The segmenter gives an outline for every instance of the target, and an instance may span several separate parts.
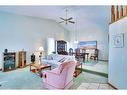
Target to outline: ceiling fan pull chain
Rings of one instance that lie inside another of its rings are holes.
[[[64,24],[67,24],[67,8],[66,11],[66,23]]]

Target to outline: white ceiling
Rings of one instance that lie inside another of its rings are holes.
[[[83,27],[87,27],[89,24],[90,23],[95,23],[103,26],[103,24],[108,24],[110,21],[110,7],[108,6],[48,6],[45,5],[41,6],[0,6],[0,11],[4,11],[6,12],[18,14],[23,15],[36,17],[50,19],[57,21],[55,22],[59,22],[62,21],[58,18],[61,17],[65,17],[65,9],[68,9],[68,17],[72,16],[74,19],[74,21],[77,21],[77,26]],[[76,25],[70,24],[66,25],[64,24],[60,24],[69,30],[72,31],[74,31],[74,26]]]

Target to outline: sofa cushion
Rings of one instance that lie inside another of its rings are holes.
[[[48,60],[53,60],[53,57],[50,55],[45,58]]]
[[[67,59],[64,57],[57,62],[61,62],[61,63],[65,61]]]
[[[64,58],[63,57],[62,55],[58,55],[56,56],[55,56],[54,60],[59,61]]]
[[[48,55],[46,59],[42,59],[42,64],[51,64],[53,68],[57,67],[65,62],[71,61],[75,61],[75,57],[74,56],[64,55],[55,54],[51,54],[49,55]]]
[[[42,63],[46,64],[44,63],[49,64],[56,64],[61,62],[57,62],[56,60],[42,60]]]
[[[59,62],[55,61],[57,60],[47,60],[43,59],[42,62],[42,64],[49,64],[53,67],[51,68],[56,68],[57,67],[61,64],[63,63]]]

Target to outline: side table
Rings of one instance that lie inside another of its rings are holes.
[[[75,72],[74,73],[74,77],[77,77],[81,72],[82,74],[82,62],[80,62],[78,61],[76,65]]]

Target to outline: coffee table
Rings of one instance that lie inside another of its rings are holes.
[[[32,73],[37,73],[41,72],[41,70],[48,68],[51,70],[51,65],[46,65],[35,63],[31,63],[30,66],[30,71],[34,72]],[[31,68],[34,67],[34,69]]]

